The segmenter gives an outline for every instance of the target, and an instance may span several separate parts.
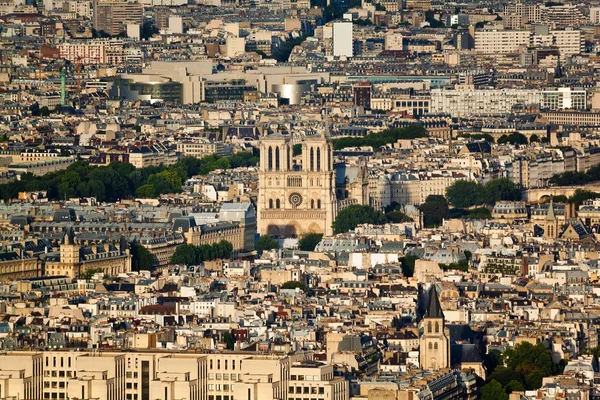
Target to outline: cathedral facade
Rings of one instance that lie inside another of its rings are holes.
[[[295,145],[290,136],[276,134],[262,137],[260,143],[260,161],[257,229],[260,234],[276,237],[297,237],[306,232],[322,233],[329,236],[333,233],[332,224],[336,214],[337,204],[335,192],[335,172],[332,145],[325,136],[317,135],[305,137]]]

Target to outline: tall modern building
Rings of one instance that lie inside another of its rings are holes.
[[[141,3],[116,0],[110,0],[106,1],[98,0],[94,0],[94,29],[99,32],[103,31],[112,36],[114,36],[126,30],[127,24],[137,24],[141,26],[143,23],[143,6]]]
[[[301,143],[301,154],[294,156],[294,144],[289,136],[275,134],[262,137],[260,144],[260,159],[258,210],[258,232],[262,235],[269,235],[277,237],[296,237],[305,232],[313,232],[331,235],[337,204],[335,193],[335,170],[333,164],[333,147],[326,137],[318,135],[305,137]]]
[[[336,57],[353,57],[353,25],[351,21],[339,21],[333,23],[333,55]]]

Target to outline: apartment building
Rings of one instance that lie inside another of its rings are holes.
[[[103,64],[107,63],[106,52],[107,46],[107,42],[86,42],[83,43],[75,42],[64,43],[59,45],[60,57],[75,63],[88,64]]]
[[[0,397],[5,398],[33,399],[106,400],[260,400],[268,399],[300,400],[347,400],[349,396],[348,382],[343,377],[333,377],[333,366],[312,361],[312,352],[298,352],[291,355],[260,355],[248,352],[230,352],[207,354],[199,353],[133,352],[69,351],[25,352],[7,352],[0,355]]]
[[[143,6],[141,3],[125,1],[113,0],[104,1],[100,0],[94,0],[94,12],[93,16],[94,28],[98,31],[103,31],[112,36],[115,36],[124,31],[128,24],[137,24],[141,26],[143,23]]]
[[[490,90],[468,89],[442,90],[444,89],[432,89],[431,94],[431,112],[449,114],[455,117],[459,117],[471,114],[501,114],[510,113],[513,107],[519,105],[540,104],[541,98],[541,91],[532,89],[496,89]]]
[[[563,88],[555,88],[553,89],[543,90],[541,94],[541,109],[558,110],[566,109],[581,110],[585,110],[587,107],[587,92],[585,89]]]
[[[177,152],[184,156],[190,156],[198,158],[202,158],[209,155],[222,156],[225,154],[224,148],[224,144],[221,142],[211,142],[210,140],[203,138],[194,138],[196,139],[179,142],[177,144]]]
[[[532,32],[524,30],[476,30],[474,37],[474,49],[479,52],[484,53],[494,54],[518,52],[523,47],[529,46],[531,42]]]

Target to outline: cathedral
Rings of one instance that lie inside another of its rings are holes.
[[[296,142],[288,135],[273,134],[262,137],[260,143],[260,158],[257,230],[262,235],[269,235],[273,237],[297,237],[306,232],[322,233],[326,235],[332,235],[332,224],[337,211],[337,203],[335,189],[336,176],[335,172],[332,146],[325,135],[304,136],[301,142]]]

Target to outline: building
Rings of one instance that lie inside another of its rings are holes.
[[[293,156],[294,144],[289,136],[277,135],[267,135],[260,139],[260,158],[258,212],[258,232],[262,235],[269,235],[277,237],[296,237],[305,232],[323,233],[328,236],[332,234],[332,224],[336,213],[335,180],[335,170],[333,164],[333,149],[327,137],[318,135],[305,137],[301,143],[301,155]]]
[[[539,105],[541,101],[541,91],[532,89],[493,89],[489,90],[469,89],[458,89],[452,90],[432,89],[431,94],[431,112],[439,114],[449,114],[456,118],[470,114],[504,114],[512,112],[513,107],[517,106],[534,105]]]
[[[127,24],[137,24],[142,26],[143,22],[143,6],[141,3],[125,1],[113,0],[104,1],[102,0],[94,0],[94,11],[93,15],[94,29],[99,32],[103,31],[112,36],[115,36],[126,30]]]
[[[587,93],[585,89],[561,88],[542,90],[541,101],[540,108],[547,110],[561,110],[565,109],[584,110],[587,108]]]
[[[590,7],[589,12],[589,19],[591,24],[596,25],[600,24],[600,7]]]
[[[223,142],[211,142],[210,140],[203,138],[196,138],[192,140],[188,140],[181,142],[177,142],[177,152],[184,156],[190,156],[198,158],[202,158],[209,155],[222,156],[225,154]]]
[[[420,329],[422,333],[420,337],[419,344],[420,367],[427,370],[438,370],[445,369],[450,367],[450,347],[449,332],[445,325],[444,315],[439,300],[435,284],[429,289],[429,296],[426,311],[420,323]]]
[[[476,30],[474,37],[474,49],[479,52],[483,53],[496,54],[517,52],[522,48],[529,46],[531,42],[532,32],[524,30]]]
[[[126,352],[62,351],[39,351],[5,352],[0,355],[0,392],[3,398],[46,399],[148,400],[152,399],[263,400],[301,398],[325,398],[333,400],[347,400],[349,396],[348,382],[342,377],[333,377],[333,367],[312,361],[312,352],[299,352],[289,355],[260,355],[249,352],[233,352],[212,354],[152,351],[140,352],[130,351]]]
[[[337,21],[333,23],[333,57],[353,57],[353,23],[350,21]]]
[[[73,230],[69,228],[65,235],[59,251],[45,254],[43,258],[44,264],[45,275],[52,276],[66,276],[72,278],[78,277],[88,271],[93,271],[114,276],[123,273],[131,272],[131,257],[127,242],[123,238],[117,246],[109,243],[101,244],[95,244],[84,246],[76,242]]]
[[[359,82],[354,85],[353,88],[354,105],[363,107],[367,109],[371,109],[371,94],[372,90],[370,82]]]

